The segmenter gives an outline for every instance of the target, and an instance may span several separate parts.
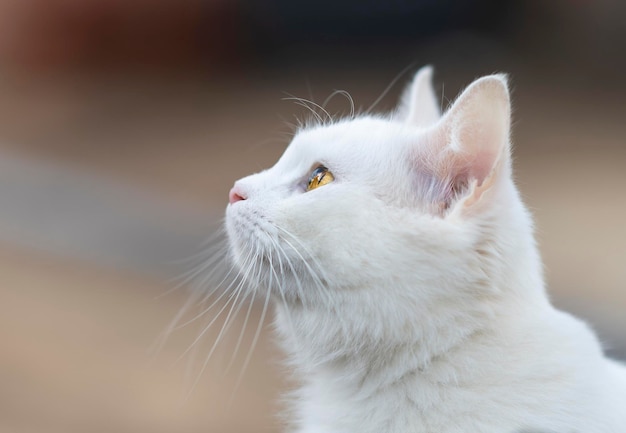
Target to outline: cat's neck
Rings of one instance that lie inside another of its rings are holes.
[[[396,327],[370,327],[378,318],[351,320],[359,316],[365,307],[354,301],[350,305],[338,306],[335,310],[315,311],[306,308],[280,305],[276,307],[276,322],[289,363],[304,378],[315,380],[317,373],[334,381],[339,378],[347,386],[364,386],[369,378],[378,376],[385,377],[389,371],[398,371],[401,375],[417,373],[427,376],[432,372],[444,365],[464,365],[457,360],[459,352],[466,357],[475,349],[497,340],[507,341],[506,333],[512,329],[509,325],[512,316],[516,317],[512,325],[521,328],[527,317],[529,325],[533,318],[553,309],[545,297],[530,298],[521,305],[518,298],[499,299],[495,298],[488,306],[467,308],[462,313],[450,314],[444,309],[438,310],[431,308],[432,317],[420,319],[419,313],[415,315],[415,323],[411,324],[405,321],[401,314],[392,319],[387,319],[387,324],[395,321]],[[374,381],[379,388],[387,385],[384,381]]]
[[[549,305],[519,308],[512,301],[499,316],[492,317],[497,326],[488,326],[447,339],[447,344],[438,346],[439,351],[433,351],[433,347],[422,346],[423,342],[386,347],[375,350],[360,350],[314,365],[298,362],[302,385],[295,395],[296,421],[316,432],[408,432],[406,425],[421,426],[423,431],[449,431],[444,429],[431,430],[434,423],[449,419],[460,422],[466,414],[459,413],[457,409],[467,407],[467,399],[478,408],[481,401],[489,401],[489,414],[505,412],[507,403],[503,398],[501,408],[499,396],[510,394],[512,389],[521,394],[521,403],[536,402],[543,391],[535,385],[545,379],[546,371],[559,371],[562,367],[562,359],[554,360],[551,353],[539,361],[542,365],[537,369],[537,353],[547,353],[547,349],[557,347],[568,339],[553,333],[549,326],[553,311]],[[584,333],[577,332],[579,339],[584,342]],[[455,326],[451,326],[447,331],[454,332]],[[534,337],[543,332],[541,340]]]

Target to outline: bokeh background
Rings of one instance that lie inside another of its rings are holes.
[[[190,296],[187,289],[171,290],[189,264],[178,260],[193,254],[221,221],[229,187],[237,178],[271,165],[287,144],[294,116],[306,117],[305,110],[284,98],[290,94],[321,102],[336,89],[349,91],[358,107],[366,108],[379,99],[377,110],[391,109],[414,70],[427,63],[436,67],[435,85],[445,107],[463,86],[482,74],[504,71],[510,74],[514,101],[515,168],[519,186],[537,221],[537,234],[554,303],[587,319],[598,331],[611,354],[626,359],[626,85],[622,75],[626,64],[626,3],[615,0],[499,1],[495,0],[295,1],[283,0],[0,0],[0,432],[176,432],[255,433],[280,431],[279,394],[290,385],[266,326],[240,382],[239,378],[260,314],[255,305],[235,363],[227,368],[243,325],[243,312],[203,372],[202,364],[218,331],[212,330],[187,352],[207,321],[205,317],[173,332],[158,352],[153,345]],[[337,113],[350,111],[347,101],[335,97],[328,107]]]

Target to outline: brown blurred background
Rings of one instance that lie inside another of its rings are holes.
[[[176,261],[194,253],[220,222],[229,188],[235,179],[272,164],[288,141],[286,122],[307,113],[284,98],[288,93],[322,102],[335,88],[349,91],[359,107],[368,108],[403,69],[410,68],[378,103],[379,110],[392,108],[411,72],[427,62],[436,66],[436,85],[444,106],[462,87],[481,74],[502,71],[510,73],[515,104],[515,163],[518,183],[537,220],[538,239],[545,261],[547,279],[556,304],[585,318],[598,330],[612,355],[626,359],[626,167],[625,82],[626,3],[617,1],[415,1],[163,0],[0,0],[0,432],[199,432],[232,433],[281,431],[276,414],[280,392],[288,386],[278,353],[265,329],[239,387],[234,390],[260,315],[256,305],[233,367],[226,369],[237,342],[245,310],[203,372],[202,363],[218,331],[212,330],[186,353],[207,320],[203,318],[173,333],[157,354],[150,349],[188,298],[188,290],[168,291],[188,265]],[[328,106],[335,112],[349,112],[349,104],[337,97]]]

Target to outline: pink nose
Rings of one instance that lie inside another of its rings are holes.
[[[246,196],[245,195],[238,186],[235,186],[230,190],[229,195],[229,203],[232,204],[239,201],[246,200]]]

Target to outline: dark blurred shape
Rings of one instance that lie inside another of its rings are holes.
[[[625,36],[626,3],[613,0],[603,0],[592,2],[559,0],[555,2],[478,0],[443,0],[344,1],[326,0],[296,2],[287,0],[133,0],[3,0],[0,4],[0,61],[4,66],[35,72],[85,68],[93,70],[122,69],[143,69],[152,72],[175,69],[246,73],[252,68],[262,66],[292,67],[301,64],[308,65],[338,59],[371,64],[372,55],[384,62],[395,59],[405,63],[415,60],[415,50],[455,34],[469,35],[497,41],[530,57],[550,64],[559,63],[603,74],[613,74],[626,62],[620,42]]]
[[[95,68],[177,68],[193,66],[200,64],[218,67],[236,62],[237,46],[236,4],[228,1],[178,0],[89,0],[3,0],[0,4],[0,55],[3,63],[32,71],[90,67]]]
[[[250,1],[242,2],[247,24],[248,41],[253,53],[264,61],[282,62],[286,58],[292,60],[307,61],[306,56],[325,54],[358,59],[359,55],[371,54],[374,50],[385,56],[405,50],[409,45],[414,48],[448,32],[467,31],[496,35],[510,29],[510,11],[514,2],[502,2],[494,0],[475,0],[471,1],[451,0],[392,1],[356,0],[341,1],[331,0],[296,2],[286,0]]]

